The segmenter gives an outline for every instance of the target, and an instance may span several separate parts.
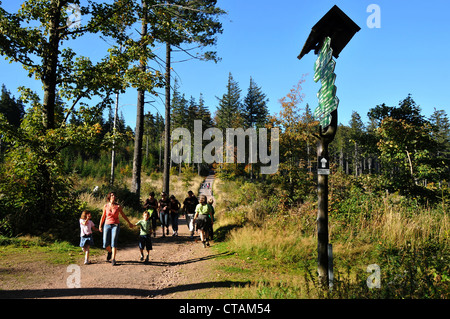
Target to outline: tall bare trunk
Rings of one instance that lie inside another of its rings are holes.
[[[170,155],[170,79],[171,51],[170,45],[167,41],[166,46],[166,63],[165,86],[166,84],[165,91],[165,135],[164,160],[163,187],[165,192],[169,195],[170,171],[170,160],[171,162]]]
[[[51,5],[52,5],[50,21],[49,39],[45,49],[45,55],[43,61],[43,73],[42,82],[44,91],[43,106],[43,121],[45,129],[53,129],[55,125],[55,106],[56,96],[57,74],[57,69],[59,54],[59,44],[60,40],[59,27],[61,16],[61,12],[60,1],[54,0]]]
[[[143,134],[144,126],[144,102],[145,91],[141,89],[138,90],[137,109],[136,125],[135,136],[135,141],[133,163],[133,170],[131,190],[135,194],[140,195],[141,183],[142,155]],[[141,38],[144,43],[147,33],[147,27],[146,4],[144,0],[142,0],[143,17],[142,24]],[[140,62],[140,70],[145,73],[146,67],[146,61],[143,57]]]

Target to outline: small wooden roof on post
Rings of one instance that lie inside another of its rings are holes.
[[[311,32],[304,45],[298,58],[300,59],[312,50],[314,50],[315,54],[318,54],[323,44],[324,40],[327,36],[331,38],[331,47],[333,51],[333,57],[338,58],[339,54],[352,38],[361,28],[352,20],[338,7],[334,5],[312,28]]]

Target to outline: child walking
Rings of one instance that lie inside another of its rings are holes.
[[[149,261],[149,251],[152,250],[151,233],[152,233],[151,226],[151,220],[149,219],[149,215],[148,211],[144,211],[143,214],[143,219],[137,222],[135,226],[140,226],[139,245],[141,255],[139,260],[143,261],[144,259],[144,249],[146,249],[147,253],[147,255],[145,259],[145,263]]]
[[[158,202],[155,197],[155,193],[153,191],[149,193],[149,198],[147,198],[145,203],[144,204],[143,208],[149,212],[150,220],[151,220],[153,237],[156,237],[156,231],[158,215],[157,211],[158,207]]]
[[[94,230],[98,231],[91,219],[91,212],[90,212],[86,210],[81,213],[80,220],[79,219],[80,225],[80,247],[82,247],[83,251],[85,254],[85,259],[84,264],[88,264],[90,263],[89,258],[89,254],[90,248],[94,243],[92,235],[92,230]]]

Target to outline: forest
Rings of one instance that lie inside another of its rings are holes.
[[[360,185],[366,192],[380,194],[397,194],[426,205],[447,205],[449,197],[450,151],[450,122],[445,111],[436,109],[428,119],[423,114],[411,95],[407,95],[397,106],[376,105],[368,113],[369,123],[363,123],[358,112],[354,111],[348,125],[340,124],[334,141],[330,146],[331,167],[334,174],[351,178],[355,185]],[[270,175],[259,175],[258,163],[239,163],[190,164],[170,162],[170,175],[206,176],[212,168],[217,177],[225,181],[239,180],[259,182],[276,190],[278,198],[286,208],[297,206],[316,198],[316,164],[317,123],[313,118],[309,105],[302,106],[302,80],[283,98],[279,100],[282,111],[278,114],[269,114],[267,97],[251,77],[245,97],[230,72],[223,96],[218,101],[217,110],[212,116],[200,93],[198,101],[193,97],[186,98],[176,81],[171,99],[171,130],[182,126],[192,131],[194,120],[202,120],[203,130],[213,127],[224,129],[229,127],[242,128],[278,127],[280,131],[280,161],[277,173]],[[134,141],[136,137],[132,128],[126,125],[122,115],[118,119],[114,134],[113,127],[114,115],[110,104],[107,118],[99,114],[91,120],[96,131],[88,148],[77,145],[68,145],[62,149],[55,165],[57,173],[52,181],[56,196],[72,196],[78,192],[70,186],[72,179],[89,178],[100,180],[106,189],[111,186],[111,135],[116,136],[115,151],[116,163],[115,184],[131,194],[129,182],[132,176]],[[35,171],[38,167],[20,157],[32,155],[15,147],[16,143],[4,134],[1,143],[3,207],[2,234],[13,236],[28,232],[37,234],[47,227],[36,228],[38,220],[33,220],[33,229],[23,229],[18,220],[23,220],[27,226],[31,216],[18,218],[17,207],[23,207],[23,214],[27,215],[24,203],[36,201],[42,194],[41,176]],[[144,115],[142,175],[160,178],[163,170],[164,150],[164,121],[160,113],[150,113]],[[12,95],[3,84],[0,102],[0,112],[11,126],[19,129],[27,126],[27,117],[34,116],[32,109],[26,111],[23,102]],[[73,126],[85,125],[82,121],[73,116],[69,122]],[[132,206],[139,207],[139,199],[134,198]],[[338,212],[339,208],[332,205],[330,210]]]
[[[77,230],[77,219],[81,210],[89,206],[82,194],[93,194],[93,190],[81,186],[80,180],[91,179],[99,183],[100,190],[92,196],[104,197],[109,189],[119,190],[124,205],[137,214],[152,185],[145,185],[146,178],[162,180],[165,174],[181,177],[188,185],[194,176],[205,176],[213,169],[219,182],[218,212],[223,218],[216,234],[218,242],[227,238],[231,244],[244,240],[247,245],[233,247],[238,251],[260,254],[261,258],[277,257],[279,262],[299,264],[292,251],[300,243],[289,236],[275,248],[262,237],[254,244],[246,231],[272,233],[281,228],[311,239],[311,222],[317,198],[317,123],[308,104],[303,104],[303,77],[277,101],[270,101],[252,76],[245,91],[233,77],[232,70],[219,86],[223,93],[215,105],[206,105],[203,96],[186,96],[181,85],[171,75],[170,48],[177,48],[192,56],[186,45],[198,48],[199,59],[214,61],[218,59],[217,52],[202,50],[214,44],[222,29],[219,17],[225,13],[212,1],[195,1],[125,0],[81,6],[81,13],[91,19],[77,28],[65,27],[67,1],[25,1],[18,13],[9,13],[0,6],[0,30],[7,30],[0,37],[0,53],[8,62],[21,64],[31,77],[42,83],[43,96],[25,87],[19,87],[20,96],[16,97],[6,82],[2,85],[0,101],[0,235],[8,238],[28,235],[73,241],[73,232],[66,232],[68,228]],[[419,296],[441,297],[448,287],[448,208],[450,204],[450,122],[447,112],[437,107],[429,118],[421,113],[420,103],[411,95],[399,96],[397,105],[375,104],[366,115],[353,111],[350,123],[340,123],[334,141],[330,146],[331,173],[329,200],[331,222],[337,223],[330,236],[347,243],[357,233],[366,235],[365,240],[376,244],[377,239],[370,237],[368,224],[374,220],[379,226],[388,213],[379,207],[402,207],[399,211],[407,217],[400,225],[419,223],[412,237],[390,237],[384,240],[391,245],[406,247],[408,240],[416,245],[413,251],[433,251],[439,245],[442,259],[434,260],[426,292],[421,291]],[[173,163],[170,159],[170,132],[183,126],[192,132],[194,120],[201,120],[203,129],[250,128],[279,128],[279,165],[276,174],[260,175],[259,163],[251,163],[246,155],[245,163]],[[69,41],[88,35],[105,36],[115,43],[99,62],[80,55],[68,45]],[[138,120],[135,128],[129,127],[121,114],[115,113],[115,98],[127,89],[136,90],[141,97],[137,106]],[[165,89],[165,114],[150,112],[144,114],[144,93],[155,94],[157,89]],[[164,62],[151,51],[155,43],[167,45],[167,58]],[[433,216],[428,228],[420,223],[421,211]],[[279,103],[280,113],[269,114],[269,103]],[[393,246],[379,246],[379,255],[386,254]],[[277,223],[297,219],[286,228]],[[384,227],[379,238],[390,234]],[[31,22],[40,24],[39,28],[29,27]],[[98,97],[100,102],[93,104],[93,97]],[[364,124],[362,116],[370,120]]]

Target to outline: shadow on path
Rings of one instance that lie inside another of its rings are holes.
[[[147,262],[137,261],[133,260],[129,261],[118,261],[116,265],[116,266],[120,266],[122,264],[128,264],[126,265],[133,264],[155,266],[172,266],[183,265],[198,262],[215,258],[225,256],[231,255],[233,253],[227,252],[223,252],[225,253],[221,253],[213,255],[203,256],[205,257],[194,258],[182,261],[176,261],[172,262],[164,261],[153,261],[151,260]]]
[[[13,291],[1,290],[0,293],[0,299],[42,298],[80,297],[87,296],[114,296],[137,297],[151,297],[162,296],[178,292],[212,288],[220,288],[243,287],[251,282],[249,281],[240,282],[238,281],[217,281],[213,282],[207,282],[182,285],[160,289],[146,289],[124,288],[71,288],[49,289],[11,290]]]

